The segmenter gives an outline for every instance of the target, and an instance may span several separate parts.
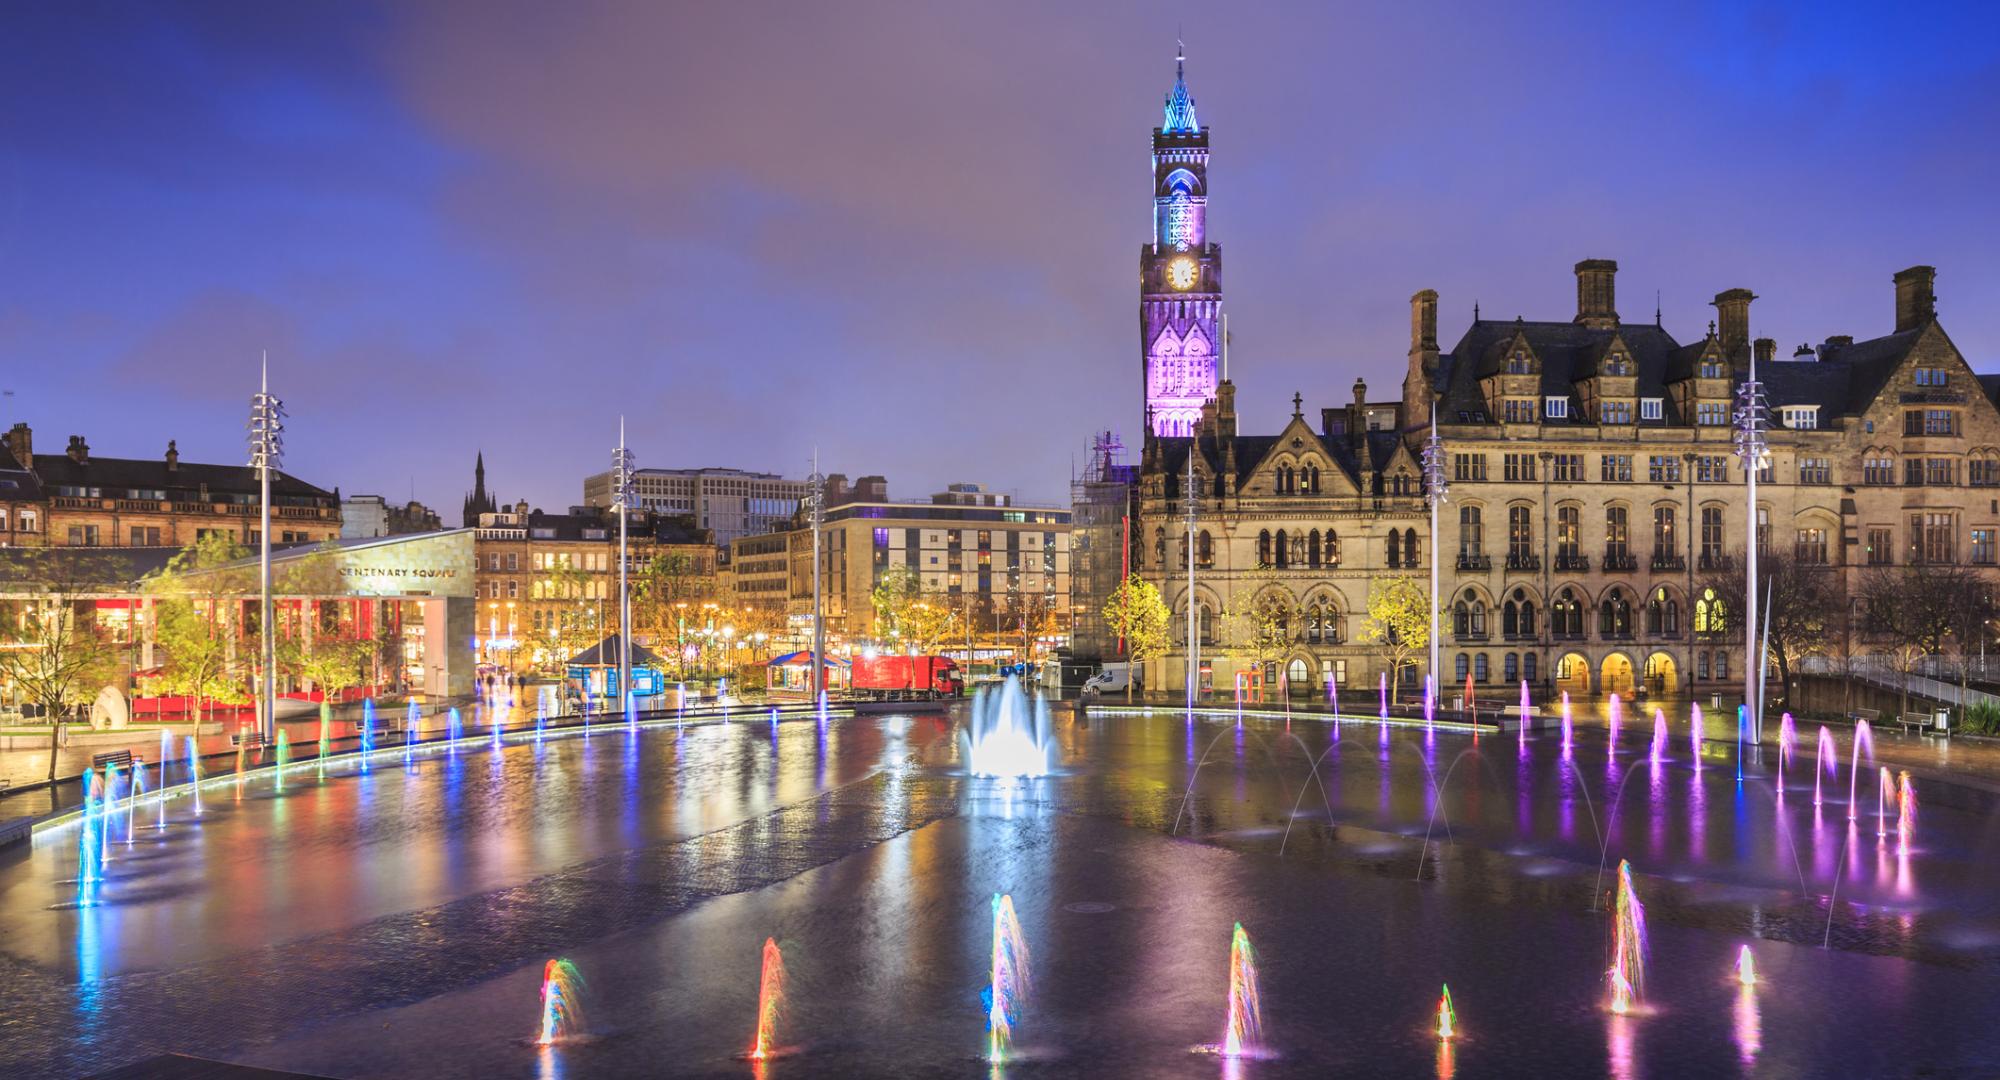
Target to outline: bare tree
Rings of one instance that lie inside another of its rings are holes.
[[[1926,657],[1943,655],[1956,639],[1966,637],[1969,626],[1985,621],[1987,587],[1971,569],[1949,563],[1917,563],[1903,566],[1871,568],[1863,578],[1859,592],[1865,607],[1864,625],[1869,636],[1880,643],[1901,677],[1901,709],[1908,712],[1910,680]]]
[[[1769,648],[1780,678],[1780,708],[1790,709],[1794,678],[1800,661],[1812,652],[1825,652],[1828,642],[1841,637],[1847,602],[1844,585],[1834,569],[1825,565],[1800,562],[1787,553],[1772,549],[1759,555],[1758,591],[1760,620],[1768,617]],[[1737,598],[1744,597],[1746,560],[1739,556],[1731,569],[1712,573],[1701,579],[1696,592],[1711,588],[1718,596],[1732,598],[1732,609],[1743,610]],[[1766,625],[1745,628],[1755,642],[1765,634]]]

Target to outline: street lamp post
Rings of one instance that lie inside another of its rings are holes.
[[[813,588],[811,674],[810,684],[813,701],[819,702],[826,694],[824,617],[822,593],[822,542],[825,478],[819,470],[818,455],[815,451],[813,472],[809,480],[809,507],[812,538],[812,574]]]
[[[1440,568],[1439,563],[1442,540],[1439,523],[1439,507],[1446,500],[1447,484],[1443,443],[1438,431],[1434,404],[1430,416],[1430,429],[1424,443],[1422,458],[1425,497],[1430,515],[1430,561],[1431,583],[1429,598],[1429,675],[1434,681],[1437,677],[1439,661],[1440,609],[1439,588]]]
[[[1746,525],[1745,616],[1742,622],[1745,637],[1744,694],[1756,739],[1761,742],[1763,655],[1757,639],[1758,613],[1758,531],[1757,473],[1768,461],[1768,408],[1762,385],[1756,376],[1755,356],[1753,351],[1746,380],[1737,389],[1738,404],[1733,438],[1736,456],[1743,462],[1747,492]]]
[[[284,410],[282,401],[268,391],[268,360],[266,356],[261,368],[259,392],[252,397],[249,424],[250,465],[259,473],[261,502],[260,559],[260,627],[263,678],[259,697],[261,716],[260,734],[267,741],[275,741],[275,646],[271,560],[271,472],[281,465]]]
[[[1196,505],[1194,459],[1199,437],[1195,436],[1189,442],[1186,480],[1183,488],[1184,514],[1186,533],[1188,586],[1187,591],[1187,704],[1190,711],[1194,708],[1198,685],[1199,650],[1195,584],[1197,510]]]

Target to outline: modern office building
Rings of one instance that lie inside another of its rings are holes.
[[[691,516],[697,527],[713,531],[719,545],[743,536],[786,529],[809,489],[807,481],[787,479],[779,475],[726,468],[662,469],[641,468],[634,473],[636,506],[662,514]],[[584,478],[584,504],[595,507],[611,507],[613,500],[609,470]]]

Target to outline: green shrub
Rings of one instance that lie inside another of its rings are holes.
[[[1965,730],[1972,733],[1992,735],[2000,734],[2000,704],[1989,700],[1983,700],[1974,703],[1964,709],[1962,715],[1962,724]]]

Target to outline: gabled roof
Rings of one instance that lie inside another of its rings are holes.
[[[1596,373],[1598,363],[1614,341],[1621,341],[1635,364],[1639,397],[1664,397],[1669,359],[1682,347],[1662,328],[1649,324],[1626,324],[1613,329],[1597,329],[1571,322],[1531,322],[1519,320],[1476,320],[1452,350],[1440,356],[1437,389],[1442,424],[1458,420],[1456,413],[1485,414],[1490,410],[1478,382],[1487,375],[1503,370],[1506,358],[1518,336],[1531,349],[1540,365],[1542,395],[1575,398],[1575,383]]]
[[[621,635],[614,633],[605,638],[597,644],[570,658],[566,664],[576,666],[612,666],[617,665]],[[641,645],[634,643],[630,647],[630,660],[633,665],[656,664],[659,659],[658,655]]]
[[[165,458],[149,459],[108,458],[89,454],[82,463],[65,454],[34,454],[34,469],[44,487],[66,486],[166,490],[170,492],[198,492],[246,494],[255,495],[260,492],[260,480],[252,467],[181,462],[171,470]],[[332,499],[334,494],[277,469],[272,476],[272,495]]]

